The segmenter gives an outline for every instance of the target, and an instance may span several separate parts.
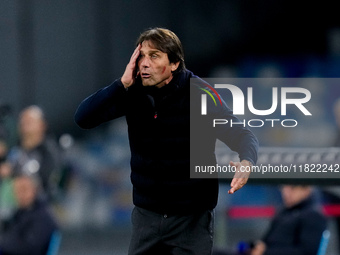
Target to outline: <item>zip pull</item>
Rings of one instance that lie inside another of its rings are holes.
[[[154,119],[157,119],[158,115],[157,116],[157,112],[155,112],[154,117]]]

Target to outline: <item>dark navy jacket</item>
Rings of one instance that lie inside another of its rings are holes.
[[[185,213],[200,210],[213,209],[217,204],[218,184],[218,179],[190,179],[190,78],[195,77],[190,71],[183,71],[175,75],[170,83],[160,88],[142,86],[140,79],[133,85],[126,90],[119,79],[85,99],[78,108],[75,115],[75,121],[81,127],[86,129],[93,128],[103,123],[122,116],[126,116],[131,154],[131,179],[133,186],[133,200],[135,205],[143,208],[162,213]],[[241,158],[256,163],[258,143],[254,135],[247,128],[228,128],[223,134],[222,140],[232,149],[237,151]],[[208,141],[210,145],[203,148],[205,151],[204,155],[214,155],[214,147],[216,139]],[[225,118],[235,118],[231,113],[230,109],[227,109]]]
[[[37,200],[32,207],[25,209],[19,209],[14,215],[12,219],[7,226],[5,231],[0,234],[0,255],[45,255],[49,244],[52,233],[57,229],[57,225],[49,211],[47,210],[47,206],[43,201]]]
[[[321,212],[315,200],[314,196],[310,196],[309,198],[290,208],[285,208],[274,218],[268,231],[263,239],[267,246],[267,249],[264,255],[313,255],[317,254],[323,232],[327,226],[327,222],[325,217]]]

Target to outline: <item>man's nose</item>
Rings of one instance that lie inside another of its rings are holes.
[[[141,65],[143,67],[149,67],[150,65],[150,61],[148,57],[144,57],[142,60]]]

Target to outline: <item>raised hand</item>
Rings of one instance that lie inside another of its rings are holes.
[[[121,76],[121,81],[123,84],[125,88],[127,88],[134,84],[137,75],[137,63],[136,63],[140,53],[141,45],[142,44],[139,44],[134,51],[131,57],[129,62],[126,67],[125,71],[122,77]]]

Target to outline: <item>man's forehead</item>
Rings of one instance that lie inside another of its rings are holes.
[[[154,45],[152,41],[148,40],[142,42],[142,46],[141,51],[145,51],[147,49],[145,49],[146,47],[150,48],[149,51],[156,52],[161,52],[165,53],[163,51],[159,49]]]

